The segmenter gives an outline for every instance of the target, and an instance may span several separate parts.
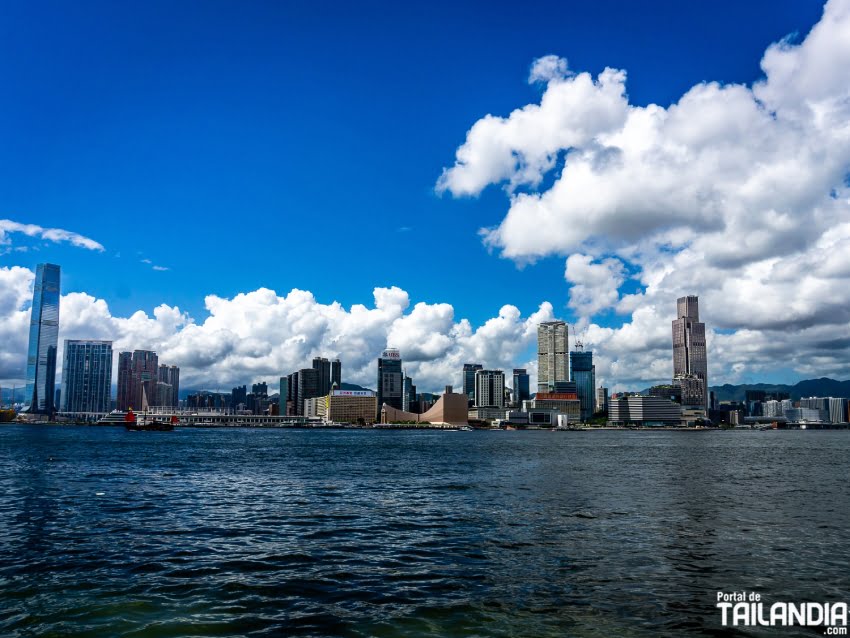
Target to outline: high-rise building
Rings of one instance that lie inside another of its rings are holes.
[[[322,389],[320,371],[315,368],[305,369],[298,370],[297,377],[297,383],[294,390],[296,414],[301,416],[305,415],[305,400],[327,395],[321,392]]]
[[[504,407],[504,373],[500,370],[486,370],[482,369],[475,372],[475,386],[474,405],[479,408],[492,407]]]
[[[844,398],[835,398],[831,397],[828,399],[829,409],[829,419],[831,423],[848,423],[848,399]]]
[[[566,323],[562,321],[543,322],[538,325],[538,392],[550,392],[554,389],[556,381],[568,381],[567,349],[568,345],[568,328]]]
[[[570,368],[570,378],[576,385],[576,389],[580,403],[581,421],[587,421],[593,416],[595,397],[595,369],[592,360],[592,351],[582,351],[571,352],[569,356]]]
[[[608,387],[598,387],[596,393],[596,412],[608,412]]]
[[[516,408],[522,406],[523,401],[530,399],[530,377],[526,369],[513,369],[513,404]]]
[[[28,405],[28,411],[35,413],[52,413],[55,409],[55,384],[58,335],[60,288],[60,266],[46,263],[37,265],[32,302],[27,365],[27,384],[25,401]]]
[[[62,388],[61,395],[63,412],[91,412],[96,413],[109,412],[111,403],[112,341],[76,340],[65,340],[62,374]]]
[[[288,377],[282,376],[279,380],[279,415],[284,416],[288,416],[287,405],[289,400],[288,387]]]
[[[153,351],[137,350],[130,354],[129,352],[119,353],[118,386],[117,406],[119,410],[143,410],[150,406],[156,405],[159,398],[157,387],[159,375],[157,354]]]
[[[685,378],[690,375],[699,379],[702,383],[700,395],[694,398],[694,402],[689,404],[699,408],[707,410],[708,406],[708,390],[705,324],[699,321],[698,296],[687,296],[677,299],[677,317],[672,324],[674,379]]]
[[[384,403],[401,411],[403,407],[403,382],[402,361],[399,349],[387,348],[382,353],[377,362],[377,409],[376,418],[380,421],[380,411]]]
[[[331,389],[335,384],[338,389],[341,388],[342,379],[341,372],[341,361],[338,359],[334,359],[331,363]]]
[[[404,385],[402,401],[403,405],[402,409],[406,412],[411,412],[411,404],[415,403],[416,399],[416,387],[413,383],[413,379],[405,374],[403,380]]]
[[[315,357],[312,361],[312,368],[318,372],[319,394],[316,396],[326,396],[329,394],[331,386],[331,363],[327,358],[321,357]]]
[[[158,381],[169,386],[168,391],[161,395],[159,400],[163,402],[157,404],[169,407],[178,407],[179,379],[179,367],[162,364],[159,366],[158,375]]]
[[[268,396],[268,386],[266,382],[260,382],[258,383],[252,384],[252,393],[259,396]]]
[[[231,407],[235,410],[240,410],[245,409],[247,402],[247,385],[233,387],[231,394]]]
[[[475,385],[475,377],[476,371],[483,369],[483,365],[479,364],[470,364],[468,363],[463,365],[463,392],[467,397],[470,404],[474,405]]]

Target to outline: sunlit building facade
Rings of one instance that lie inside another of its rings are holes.
[[[56,367],[58,336],[60,289],[60,266],[52,264],[38,264],[33,293],[27,361],[27,393],[25,401],[28,405],[28,411],[35,413],[49,413],[54,411]]]

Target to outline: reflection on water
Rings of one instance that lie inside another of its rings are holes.
[[[659,433],[441,432],[385,431],[185,430],[172,433],[131,433],[115,428],[7,426],[0,429],[0,635],[184,636],[191,635],[438,636],[577,636],[724,635],[714,603],[717,591],[754,590],[773,600],[849,601],[847,536],[850,520],[846,482],[850,468],[850,434],[843,432]]]

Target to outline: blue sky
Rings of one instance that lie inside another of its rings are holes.
[[[25,332],[29,270],[45,260],[63,265],[63,293],[84,292],[93,297],[63,301],[62,338],[112,338],[119,349],[149,347],[185,369],[187,384],[248,383],[295,370],[317,354],[348,357],[349,382],[372,383],[375,354],[386,345],[400,346],[423,390],[458,382],[462,362],[475,360],[494,367],[535,366],[533,325],[554,316],[586,327],[585,342],[594,349],[598,380],[614,388],[640,388],[671,377],[670,322],[681,294],[699,294],[709,331],[710,382],[793,381],[802,377],[850,375],[850,266],[836,246],[850,237],[850,141],[844,134],[850,100],[850,51],[843,43],[850,24],[850,0],[790,2],[697,2],[391,3],[160,2],[4,3],[0,20],[0,337]],[[104,245],[103,252],[26,235],[19,223],[74,232]],[[23,337],[0,362],[0,381],[18,378],[26,349]],[[284,295],[296,288],[313,294],[284,300],[250,292],[265,287]]]
[[[230,2],[72,3],[8,2],[0,22],[0,145],[0,217],[74,230],[105,245],[105,254],[52,245],[37,253],[3,255],[4,262],[29,266],[46,259],[63,263],[65,291],[82,290],[107,300],[116,314],[167,303],[202,315],[204,294],[230,295],[265,285],[282,293],[294,287],[312,290],[321,301],[363,302],[377,285],[400,285],[415,300],[448,302],[476,324],[510,301],[527,313],[549,298],[560,315],[568,316],[562,259],[544,259],[523,269],[487,251],[476,231],[501,221],[506,201],[497,186],[470,200],[434,195],[434,184],[473,122],[487,113],[502,115],[539,97],[540,89],[525,82],[532,59],[549,53],[567,57],[572,68],[599,73],[606,65],[627,69],[631,103],[667,105],[698,81],[749,82],[759,76],[758,62],[765,46],[791,32],[806,33],[823,9],[817,2],[551,2],[529,8],[513,3],[244,3]],[[156,272],[142,258],[170,269]]]

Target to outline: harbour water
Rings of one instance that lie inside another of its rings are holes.
[[[721,627],[716,592],[756,591],[767,601],[850,601],[850,435],[846,432],[466,432],[219,429],[150,433],[103,427],[0,426],[0,636],[615,636],[822,635],[822,631],[766,628],[738,634]]]

